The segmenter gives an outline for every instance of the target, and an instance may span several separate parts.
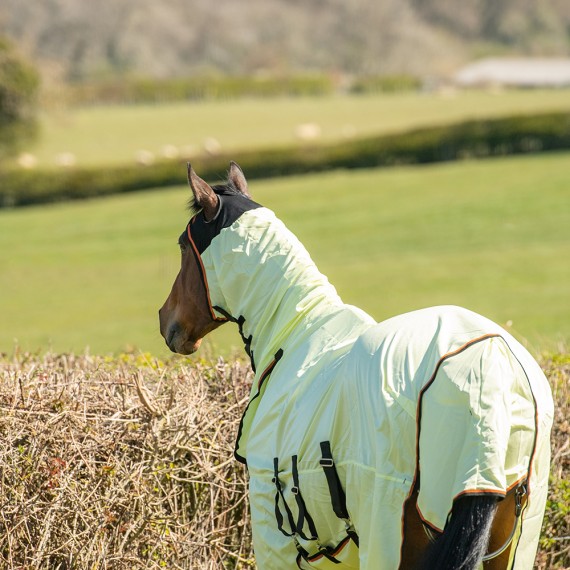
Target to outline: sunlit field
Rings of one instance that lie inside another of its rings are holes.
[[[38,143],[26,150],[34,156],[39,166],[54,167],[59,162],[72,160],[78,165],[102,165],[134,162],[138,157],[146,160],[179,154],[190,158],[202,154],[206,149],[212,152],[300,143],[299,134],[314,142],[329,142],[358,136],[399,131],[423,126],[450,123],[469,118],[489,118],[522,113],[570,110],[570,90],[519,90],[515,91],[455,91],[382,95],[242,100],[133,106],[102,106],[76,109],[64,107],[44,114],[41,124],[41,136]],[[298,127],[309,124],[305,129]]]
[[[568,300],[570,277],[570,153],[554,154],[405,168],[330,173],[255,182],[250,186],[256,199],[274,210],[303,241],[322,271],[327,274],[345,301],[362,307],[379,320],[419,307],[451,303],[464,305],[510,327],[514,334],[539,350],[570,339],[570,307]],[[37,208],[0,211],[0,352],[11,352],[16,342],[25,349],[67,351],[117,352],[130,348],[160,354],[166,351],[158,330],[157,310],[166,297],[179,266],[177,239],[186,222],[187,188],[182,186],[171,189]],[[240,343],[236,330],[223,328],[210,352],[227,352]]]

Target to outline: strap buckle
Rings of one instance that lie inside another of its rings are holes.
[[[523,497],[527,494],[526,482],[519,485],[515,491],[515,514],[518,519],[522,511],[522,501]]]
[[[518,528],[522,511],[522,499],[527,493],[527,481],[523,480],[518,486],[515,491],[515,521],[511,532],[504,545],[495,551],[484,556],[482,560],[486,562],[497,557],[505,551],[512,543]]]

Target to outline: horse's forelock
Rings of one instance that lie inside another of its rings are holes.
[[[219,184],[212,186],[212,188],[216,194],[240,194],[239,190],[235,186],[231,181],[227,181],[222,184]]]

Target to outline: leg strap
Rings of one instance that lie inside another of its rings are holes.
[[[489,561],[501,555],[511,544],[513,540],[520,522],[520,517],[522,513],[522,499],[526,493],[526,482],[522,482],[515,490],[515,521],[511,533],[503,545],[493,552],[485,555],[481,561],[485,562]],[[431,543],[433,544],[437,541],[438,537],[430,527],[423,521],[423,528]]]
[[[486,562],[495,558],[502,554],[511,544],[518,528],[522,511],[522,500],[527,491],[526,486],[526,481],[524,481],[515,489],[515,520],[512,531],[503,546],[495,551],[484,556],[482,560]]]
[[[285,536],[290,537],[295,535],[295,522],[291,511],[285,500],[278,474],[278,458],[274,458],[274,476],[272,480],[276,487],[275,504],[275,514],[278,526],[278,528]],[[288,520],[289,526],[292,532],[288,532],[283,528],[284,518],[279,507],[280,499],[283,503]]]
[[[317,540],[318,538],[316,528],[313,520],[307,509],[299,487],[299,479],[297,462],[298,458],[296,454],[292,458],[292,465],[293,487],[291,490],[295,497],[298,509],[298,518],[296,526],[296,532],[305,540]],[[305,536],[303,529],[306,520],[309,530],[311,536]]]

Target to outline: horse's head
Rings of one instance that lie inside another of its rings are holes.
[[[181,354],[191,354],[197,350],[204,336],[225,322],[227,319],[217,317],[210,304],[204,270],[200,256],[200,244],[196,244],[197,239],[203,238],[220,212],[221,204],[219,195],[227,192],[240,194],[249,198],[246,179],[238,165],[232,162],[230,167],[227,184],[213,187],[200,178],[188,163],[188,179],[193,197],[190,203],[197,208],[201,208],[201,212],[194,216],[179,239],[179,244],[181,251],[181,268],[175,280],[167,300],[159,311],[160,331],[170,349]]]

